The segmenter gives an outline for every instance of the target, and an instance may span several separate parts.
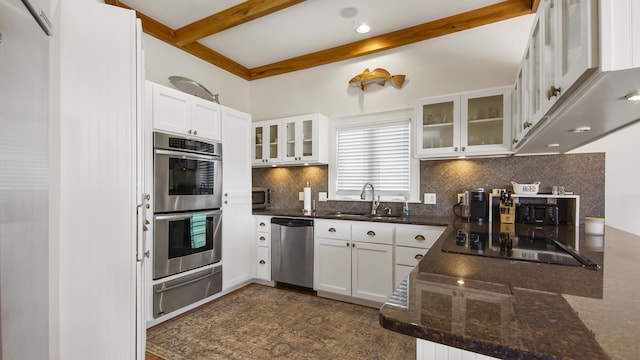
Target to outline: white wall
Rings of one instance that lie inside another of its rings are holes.
[[[330,117],[337,117],[412,108],[416,99],[424,97],[497,86],[512,84],[524,50],[533,19],[532,15],[509,20],[367,56],[250,82],[251,100],[251,111],[254,121],[305,113],[320,112]],[[357,88],[348,86],[348,81],[368,67],[372,70],[379,67],[388,70],[392,75],[405,74],[407,79],[402,89],[395,89],[388,83],[384,88],[374,84],[367,87],[364,92]]]
[[[608,225],[640,236],[640,221],[638,217],[637,205],[640,201],[640,180],[640,167],[636,158],[640,151],[640,143],[638,139],[640,135],[640,121],[573,151],[575,153],[605,152],[605,221]]]
[[[219,103],[244,112],[250,112],[249,82],[230,73],[146,34],[143,34],[146,79],[166,86],[173,87],[167,77],[176,75],[189,78],[201,84],[214,94],[219,94]]]

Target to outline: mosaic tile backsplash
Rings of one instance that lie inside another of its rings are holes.
[[[532,183],[540,180],[540,193],[551,193],[552,186],[564,186],[565,191],[571,191],[580,196],[580,208],[581,220],[586,216],[604,217],[605,161],[605,153],[550,155],[477,159],[443,160],[424,160],[420,162],[420,193],[436,193],[437,205],[410,204],[410,214],[446,216],[451,215],[458,193],[478,187],[485,188],[488,193],[492,188],[512,189],[511,180],[520,183]],[[312,190],[312,199],[316,200],[316,210],[366,212],[370,209],[370,202],[342,201],[317,202],[319,192],[328,192],[328,166],[308,166],[304,167],[261,168],[253,169],[253,186],[269,187],[272,192],[272,209],[302,209],[303,203],[298,200],[298,194],[308,181]],[[388,207],[396,214],[401,212],[403,204],[382,202],[380,208]]]

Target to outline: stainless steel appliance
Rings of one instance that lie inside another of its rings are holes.
[[[275,217],[271,219],[271,249],[272,271],[271,275],[273,281],[309,288],[313,288],[313,220],[308,219],[290,218],[281,218]]]
[[[221,261],[221,245],[222,229],[221,222],[222,210],[209,210],[205,211],[163,214],[155,214],[154,220],[153,278],[157,279],[207,265],[216,263]],[[194,248],[191,243],[191,228],[192,214],[206,214],[206,241],[204,246]]]
[[[221,208],[222,202],[222,144],[214,142],[206,142],[176,135],[154,132],[154,212],[159,213]]]
[[[519,223],[530,224],[557,225],[559,224],[559,209],[558,205],[552,204],[520,204],[516,209],[517,218]]]
[[[153,314],[154,318],[158,317],[210,296],[222,290],[222,265],[218,264],[211,268],[184,276],[179,278],[160,283],[153,286],[153,293],[154,297],[153,308]]]
[[[266,209],[271,202],[271,193],[270,189],[262,187],[252,187],[252,209]]]

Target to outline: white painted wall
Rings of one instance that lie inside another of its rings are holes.
[[[605,221],[608,225],[640,236],[640,223],[638,216],[637,204],[640,203],[640,189],[639,185],[640,171],[636,157],[640,152],[640,143],[638,139],[640,135],[640,121],[573,151],[575,153],[605,152]]]
[[[246,112],[250,112],[249,82],[215,66],[144,33],[143,39],[146,79],[166,86],[173,87],[167,78],[175,75],[189,78],[201,84],[214,94],[219,94],[220,103],[229,107]]]
[[[505,21],[367,56],[250,82],[251,102],[251,111],[254,121],[305,113],[320,112],[331,118],[412,108],[416,99],[424,97],[511,84],[515,81],[515,76],[530,32],[533,16],[529,15]],[[372,70],[379,67],[387,70],[392,74],[405,74],[407,79],[402,89],[395,89],[389,83],[384,87],[370,84],[363,93],[359,88],[348,86],[348,81],[368,67]]]

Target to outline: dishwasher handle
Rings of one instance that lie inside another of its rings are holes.
[[[273,217],[275,218],[271,218],[271,224],[272,224],[289,227],[306,227],[313,226],[313,220],[307,219],[293,218],[289,218]]]

